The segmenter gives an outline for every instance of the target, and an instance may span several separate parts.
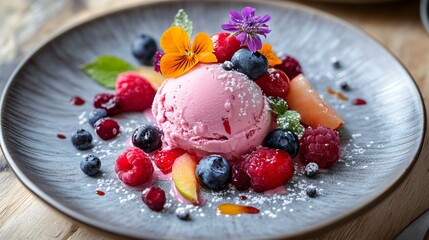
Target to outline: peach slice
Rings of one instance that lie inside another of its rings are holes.
[[[289,88],[289,93],[286,98],[287,104],[288,102],[289,109],[296,110],[301,116],[301,122],[307,125],[314,127],[321,125],[333,129],[337,129],[342,126],[345,122],[339,114],[327,103],[321,98],[317,92],[306,78],[301,73],[294,78],[290,81]]]
[[[152,87],[156,90],[159,88],[166,78],[160,73],[156,72],[153,68],[154,67],[138,67],[136,71],[137,74],[144,77],[145,78],[151,83]]]
[[[186,153],[176,159],[172,167],[172,178],[175,185],[180,194],[185,198],[195,204],[199,204],[198,195],[198,182],[196,174],[196,161],[195,157]]]

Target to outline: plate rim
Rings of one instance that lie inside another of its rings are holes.
[[[157,0],[149,2],[138,2],[112,8],[78,20],[67,25],[50,35],[32,49],[20,62],[15,68],[4,86],[0,101],[0,148],[5,159],[20,182],[38,198],[44,202],[51,208],[65,216],[73,220],[105,232],[121,236],[136,238],[142,237],[127,233],[122,228],[116,227],[107,228],[103,223],[97,222],[83,214],[77,213],[60,202],[52,198],[29,179],[24,172],[15,163],[7,148],[3,133],[3,129],[5,109],[5,103],[12,84],[21,70],[28,62],[34,56],[53,41],[65,34],[85,25],[96,21],[105,17],[127,11],[133,8],[142,8],[173,3],[200,2],[197,0]],[[425,103],[421,92],[416,81],[409,71],[396,55],[391,52],[385,45],[361,28],[350,23],[332,14],[316,8],[295,2],[280,2],[272,0],[261,2],[257,0],[235,0],[231,1],[225,0],[209,0],[206,2],[249,3],[253,3],[274,6],[285,7],[289,7],[320,16],[329,20],[340,24],[366,37],[385,50],[401,67],[409,77],[415,88],[419,96],[423,114],[423,133],[419,141],[419,147],[414,157],[406,168],[382,191],[363,203],[351,209],[347,212],[322,223],[309,228],[286,235],[278,235],[272,237],[279,238],[298,239],[328,232],[347,223],[352,219],[357,217],[365,213],[390,195],[403,181],[409,174],[415,165],[420,156],[426,138],[427,126],[427,113]],[[166,239],[166,236],[151,235],[150,232],[146,237],[161,239]]]

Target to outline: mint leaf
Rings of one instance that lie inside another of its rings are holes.
[[[189,37],[191,37],[193,30],[193,25],[192,21],[189,20],[188,16],[184,10],[182,9],[180,9],[176,15],[174,19],[173,26],[178,26],[183,28],[187,33]]]
[[[288,106],[285,100],[281,98],[275,97],[271,97],[271,95],[268,99],[269,103],[270,103],[270,107],[272,112],[277,115],[281,115],[281,114],[285,113],[288,108]]]
[[[277,123],[281,129],[291,131],[300,136],[304,133],[305,129],[301,124],[300,121],[301,118],[299,113],[290,109],[277,117]]]
[[[114,89],[115,87],[115,82],[118,75],[124,72],[129,71],[135,70],[135,67],[128,63],[124,60],[114,56],[103,55],[98,57],[93,61],[88,63],[81,67],[81,68],[87,75],[93,79],[98,83],[104,87]]]

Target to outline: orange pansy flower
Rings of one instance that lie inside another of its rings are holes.
[[[172,26],[164,32],[161,38],[160,44],[165,53],[165,55],[161,58],[160,65],[161,71],[164,76],[171,78],[177,77],[185,73],[194,67],[198,63],[212,63],[217,62],[217,58],[213,53],[214,48],[211,38],[205,33],[200,32],[196,36],[192,45],[189,37],[183,28],[176,26]]]
[[[261,49],[259,50],[258,51],[264,55],[268,60],[269,67],[274,67],[274,66],[282,63],[282,60],[278,58],[275,52],[273,52],[271,44],[263,44]]]

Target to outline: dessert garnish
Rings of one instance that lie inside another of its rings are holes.
[[[316,197],[317,193],[317,188],[314,186],[311,185],[307,187],[306,192],[308,196],[312,198]]]
[[[114,89],[115,85],[116,78],[119,74],[127,71],[131,71],[135,70],[135,67],[128,63],[124,60],[114,56],[103,55],[98,57],[94,60],[82,66],[82,70],[90,77],[98,83],[103,86],[107,88]]]
[[[92,146],[92,138],[93,140],[91,133],[83,129],[80,129],[73,133],[73,134],[71,137],[71,141],[74,147],[79,150],[87,150],[91,148]]]
[[[284,99],[280,98],[273,97],[269,97],[270,105],[272,109],[271,111],[275,114],[277,115],[277,123],[280,129],[290,131],[294,133],[299,136],[303,134],[305,129],[301,123],[301,118],[300,114],[296,111],[292,110],[288,110],[289,107],[287,103]]]
[[[317,164],[318,163],[311,162],[309,163],[305,166],[304,172],[305,170],[305,175],[311,178],[313,178],[317,175],[319,168]]]
[[[91,176],[96,175],[99,171],[101,167],[101,163],[100,159],[96,156],[92,155],[89,155],[87,156],[81,160],[80,167],[83,173],[87,174],[85,175]]]
[[[282,63],[282,61],[273,50],[272,48],[273,48],[271,44],[265,43],[264,45],[263,43],[261,50],[260,48],[259,52],[266,57],[268,61],[269,67],[273,67]]]
[[[271,31],[267,25],[271,18],[269,15],[256,15],[256,8],[246,7],[240,12],[230,11],[230,21],[220,27],[226,31],[209,35],[201,31],[193,37],[193,26],[184,10],[179,10],[172,25],[162,34],[159,43],[147,33],[138,35],[132,45],[131,52],[142,65],[149,65],[153,61],[153,67],[134,66],[117,57],[104,55],[83,66],[82,70],[98,83],[115,91],[95,94],[93,102],[94,108],[88,115],[87,124],[96,134],[97,148],[110,146],[116,143],[115,137],[124,133],[129,140],[121,145],[125,147],[117,157],[114,169],[103,171],[115,171],[117,177],[123,186],[140,193],[144,206],[161,214],[173,206],[178,206],[174,212],[180,220],[190,219],[194,207],[203,208],[206,200],[204,196],[217,198],[226,192],[247,191],[269,198],[272,194],[298,197],[304,200],[322,195],[324,191],[306,182],[319,176],[319,170],[332,168],[340,158],[341,148],[339,130],[345,121],[316,91],[304,75],[300,64],[297,59],[289,55],[278,56],[271,44],[262,42],[261,36],[266,37]],[[219,214],[231,215],[260,213],[259,209],[248,205],[255,204],[252,197],[241,194],[235,202],[222,200],[217,208]],[[81,170],[88,176],[95,176],[100,170],[101,157],[92,154],[85,154],[81,162]],[[93,146],[91,131],[81,129],[72,135],[71,140],[77,150],[90,150]],[[130,130],[129,121],[124,128],[120,116],[131,112],[153,114],[145,121],[141,115]],[[169,181],[170,189],[163,189],[159,181]],[[355,99],[353,105],[367,104],[363,99]],[[343,96],[341,92],[329,88],[332,95]],[[297,184],[299,176],[307,179]],[[301,193],[294,192],[297,186],[301,189]]]
[[[142,195],[142,199],[145,204],[152,210],[158,212],[162,211],[166,202],[166,198],[164,190],[158,187],[154,186],[145,191],[143,191]]]
[[[255,15],[256,9],[251,7],[243,7],[241,14],[235,11],[230,11],[231,20],[226,24],[221,25],[222,29],[229,32],[233,32],[233,35],[241,42],[242,46],[247,46],[249,50],[255,52],[262,48],[262,42],[259,36],[260,35],[264,36],[266,39],[266,35],[271,32],[266,23],[272,19],[268,14],[263,16],[259,15]]]
[[[185,30],[183,28],[176,26],[171,26],[162,36],[160,42],[161,47],[165,53],[162,57],[160,63],[160,70],[164,76],[172,78],[177,77],[185,73],[199,63],[212,63],[217,62],[216,56],[213,53],[213,44],[210,38],[207,34],[202,32],[197,34],[192,45],[191,45],[189,37]]]

